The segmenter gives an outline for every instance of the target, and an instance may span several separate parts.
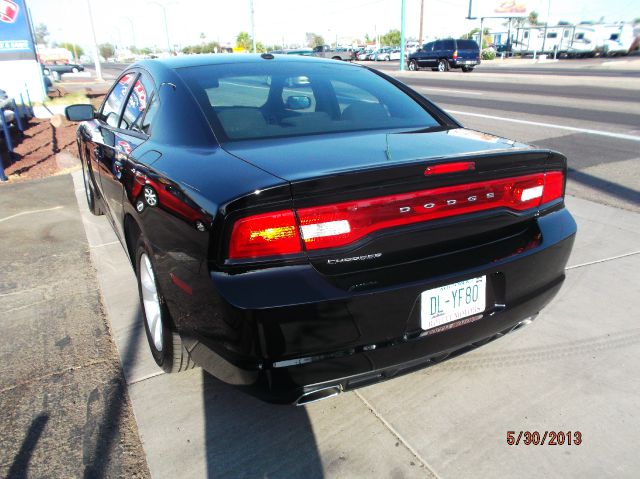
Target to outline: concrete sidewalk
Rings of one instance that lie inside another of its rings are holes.
[[[116,351],[102,307],[100,294],[74,192],[74,183],[69,175],[22,183],[2,185],[0,189],[0,325],[2,332],[0,357],[0,477],[145,477],[149,475]]]
[[[580,228],[562,292],[531,326],[458,358],[412,374],[301,408],[268,405],[238,392],[197,369],[176,375],[161,374],[148,352],[139,309],[134,274],[106,219],[93,217],[86,210],[79,173],[74,175],[81,211],[106,310],[121,357],[132,403],[152,477],[364,477],[544,477],[591,476],[634,477],[640,469],[640,458],[635,447],[640,435],[640,327],[637,323],[640,309],[640,244],[640,215],[569,196],[566,200]],[[507,431],[580,431],[583,443],[570,446],[508,446]]]

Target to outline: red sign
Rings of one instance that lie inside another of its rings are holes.
[[[0,21],[7,23],[14,23],[18,15],[19,10],[19,6],[15,2],[11,0],[0,0]]]

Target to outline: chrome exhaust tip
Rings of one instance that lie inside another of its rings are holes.
[[[342,387],[340,385],[321,388],[304,393],[298,398],[294,404],[297,406],[301,406],[336,396],[342,392]]]
[[[532,323],[535,318],[535,316],[530,316],[517,323],[511,330],[510,332],[516,331],[517,330]]]

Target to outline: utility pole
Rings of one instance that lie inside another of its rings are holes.
[[[135,30],[132,19],[129,17],[120,17],[123,19],[128,21],[130,25],[131,29],[132,41],[133,42],[132,45],[137,47],[137,44],[135,36]]]
[[[250,6],[251,26],[252,48],[253,53],[256,53],[256,41],[255,34],[254,13],[254,5],[253,0],[250,0]]]
[[[401,43],[400,48],[401,52],[400,61],[400,71],[404,71],[405,67],[405,0],[401,0]]]
[[[92,32],[93,43],[92,47],[93,51],[94,61],[96,73],[96,80],[99,82],[103,82],[102,74],[99,51],[97,43],[93,18],[91,6],[91,0],[87,0],[87,4],[89,16],[91,32]]]
[[[424,12],[424,0],[421,0],[420,15],[420,20],[419,39],[419,43],[421,49],[423,42],[423,32]]]
[[[152,1],[154,2],[148,2],[150,3],[158,6],[162,9],[163,13],[164,22],[165,30],[168,51],[169,55],[172,51],[171,42],[170,44],[168,25],[166,7],[160,3],[158,2]]]

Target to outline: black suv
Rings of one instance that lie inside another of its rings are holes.
[[[474,40],[450,39],[446,39],[424,44],[421,48],[409,56],[408,61],[408,65],[409,69],[414,71],[424,67],[431,67],[433,71],[447,71],[451,68],[462,68],[462,72],[471,72],[476,65],[480,64],[480,52],[478,44]]]

